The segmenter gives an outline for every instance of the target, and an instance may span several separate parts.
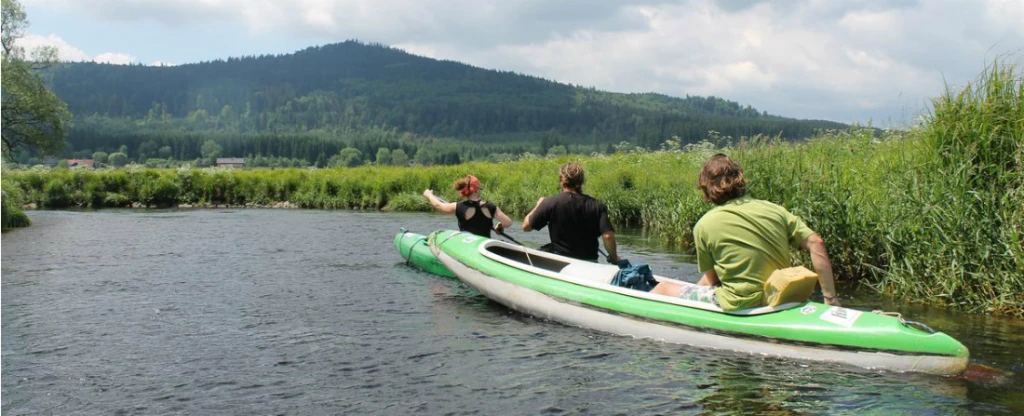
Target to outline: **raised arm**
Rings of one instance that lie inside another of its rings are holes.
[[[524,218],[522,226],[523,231],[526,232],[533,231],[531,223],[531,219],[541,204],[545,199],[543,196],[537,202],[535,206]]]
[[[824,240],[816,233],[808,237],[801,243],[801,247],[809,251],[814,269],[819,276],[819,281],[824,299],[826,304],[836,306],[841,306],[838,297],[834,282],[833,271]]]
[[[456,203],[452,202],[444,202],[437,198],[433,193],[432,189],[427,189],[422,193],[428,200],[433,207],[437,210],[449,214],[453,214],[456,210]]]

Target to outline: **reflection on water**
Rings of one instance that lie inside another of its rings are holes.
[[[867,371],[834,364],[814,364],[704,350],[608,335],[534,319],[505,309],[457,282],[425,274],[402,264],[390,241],[400,225],[421,232],[448,227],[452,221],[441,215],[266,210],[114,211],[93,212],[31,212],[33,227],[3,234],[2,409],[4,414],[536,414],[1015,414],[1024,413],[1024,365],[1019,350],[1024,332],[1020,321],[911,306],[867,295],[851,296],[844,304],[858,309],[898,311],[957,337],[972,350],[972,360],[1006,373],[1000,377],[964,379]],[[627,231],[622,233],[620,253],[636,262],[647,262],[660,274],[696,281],[697,269]],[[547,237],[542,233],[513,233],[515,239],[539,246]]]

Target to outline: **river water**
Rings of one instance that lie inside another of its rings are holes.
[[[109,210],[96,212],[32,211],[33,226],[2,234],[2,414],[7,415],[58,415],[165,414],[212,415],[429,414],[433,415],[580,414],[1024,414],[1024,323],[1009,319],[956,313],[890,303],[873,296],[845,297],[845,307],[899,311],[962,340],[972,351],[972,361],[995,368],[998,376],[963,379],[876,371],[717,352],[615,336],[539,320],[509,311],[456,281],[423,273],[404,265],[391,244],[400,225],[424,233],[454,225],[446,215],[338,211],[236,210],[156,211]],[[697,280],[696,268],[625,233],[620,253],[636,262],[649,262],[657,273]],[[543,242],[545,234],[511,234],[527,244]]]

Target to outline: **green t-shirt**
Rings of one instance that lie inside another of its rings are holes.
[[[737,310],[764,306],[763,284],[775,270],[790,267],[790,247],[799,248],[801,242],[814,233],[801,219],[780,206],[769,202],[748,197],[741,197],[711,209],[694,226],[694,237],[698,260],[698,266],[701,273],[714,269],[721,282],[715,291],[718,302],[723,310]]]

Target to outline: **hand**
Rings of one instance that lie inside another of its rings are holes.
[[[500,234],[503,233],[504,227],[500,222],[494,226],[494,230],[498,233]]]
[[[423,192],[423,196],[424,196],[428,198],[433,196],[434,195],[431,189],[425,189]]]
[[[620,259],[616,254],[610,254],[606,259],[609,264],[618,264],[618,263]]]
[[[824,297],[824,304],[832,306],[841,307],[841,305],[838,298],[838,295],[837,295],[833,297]]]

